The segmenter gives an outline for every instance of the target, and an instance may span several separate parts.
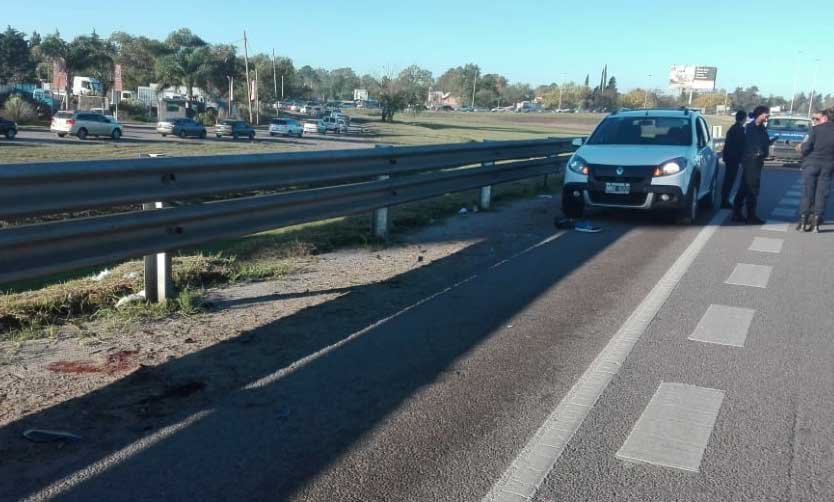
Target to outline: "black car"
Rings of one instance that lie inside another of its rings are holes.
[[[14,139],[17,133],[17,127],[16,123],[5,119],[2,117],[0,117],[0,134],[4,135],[8,139]]]

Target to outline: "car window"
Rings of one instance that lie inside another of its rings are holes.
[[[59,112],[55,114],[55,117],[61,119],[66,119],[71,118],[73,114],[70,112]]]
[[[806,119],[784,118],[770,118],[768,122],[768,129],[775,130],[793,130],[808,131],[810,128],[810,122]]]
[[[702,148],[706,146],[707,142],[705,134],[702,125],[699,120],[696,130],[697,140],[697,144],[698,148]]]
[[[597,128],[589,139],[587,144],[606,145],[646,145],[669,146],[690,146],[692,142],[692,125],[689,117],[620,117],[612,116],[605,119]]]
[[[702,128],[704,137],[707,144],[711,139],[711,135],[710,130],[706,122],[702,116],[698,120],[699,123],[701,128]]]

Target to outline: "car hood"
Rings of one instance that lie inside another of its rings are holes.
[[[629,166],[654,166],[659,165],[666,161],[679,157],[687,157],[691,147],[681,146],[624,145],[583,145],[576,153],[590,164]]]

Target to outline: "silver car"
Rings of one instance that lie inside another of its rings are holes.
[[[161,121],[157,124],[156,131],[164,137],[170,134],[183,138],[189,137],[189,136],[203,139],[207,136],[206,128],[200,123],[188,118],[179,118],[166,121]]]
[[[79,112],[59,112],[54,115],[49,129],[60,137],[64,137],[67,135],[75,136],[84,141],[88,136],[109,137],[118,141],[122,136],[123,126],[110,117],[97,113],[77,111]]]

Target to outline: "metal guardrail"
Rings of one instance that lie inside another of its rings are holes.
[[[570,138],[526,141],[492,142],[412,147],[386,147],[363,150],[210,157],[141,159],[0,166],[0,220],[143,203],[148,210],[65,220],[0,229],[0,284],[40,277],[83,267],[146,256],[146,292],[149,299],[165,299],[170,292],[170,259],[163,252],[316,220],[375,210],[378,236],[384,236],[387,207],[446,194],[482,187],[481,206],[489,207],[489,185],[556,173],[565,159],[561,155],[574,151]],[[199,198],[277,189],[281,192],[204,202]],[[158,201],[192,201],[171,208]]]

